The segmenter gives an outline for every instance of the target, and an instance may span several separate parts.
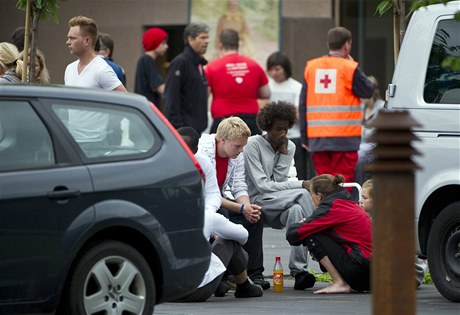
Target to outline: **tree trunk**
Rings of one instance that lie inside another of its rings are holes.
[[[398,57],[403,38],[405,33],[406,24],[405,15],[406,10],[405,9],[405,0],[393,0],[393,21],[394,43],[394,63],[396,64]]]
[[[406,28],[406,8],[405,1],[403,0],[401,0],[400,5],[399,23],[400,31],[400,48],[404,37],[404,36]]]
[[[400,26],[399,11],[398,7],[394,6],[393,7],[393,29],[394,37],[393,35],[394,41],[394,64],[396,64],[399,53],[400,43]]]
[[[36,56],[36,51],[37,49],[39,24],[40,12],[34,5],[33,7],[33,13],[32,34],[32,42],[31,46],[30,63],[30,72],[28,82],[36,82],[35,64]]]
[[[33,0],[27,0],[26,8],[25,27],[24,51],[23,63],[22,76],[22,82],[25,83],[27,78],[27,69],[28,61],[27,63],[29,52],[29,39],[30,21],[31,1]]]

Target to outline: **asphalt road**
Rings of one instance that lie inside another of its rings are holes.
[[[279,231],[266,228],[264,232],[264,255],[265,275],[271,276],[276,256],[281,256],[285,274],[285,292],[277,293],[273,292],[272,288],[264,291],[264,295],[260,298],[240,299],[234,298],[232,291],[228,292],[225,297],[217,298],[212,296],[208,301],[201,303],[166,303],[156,306],[154,314],[194,315],[229,314],[306,314],[325,315],[372,314],[372,295],[368,293],[355,293],[339,295],[314,295],[313,291],[329,285],[325,283],[316,283],[314,288],[303,291],[293,291],[294,281],[289,276],[288,262],[289,256],[289,247],[284,238],[284,231]],[[460,315],[460,303],[452,303],[443,298],[433,285],[423,285],[417,291],[417,314],[430,315]],[[309,267],[319,272],[318,264],[312,262]]]

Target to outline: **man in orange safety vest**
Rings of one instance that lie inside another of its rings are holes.
[[[344,27],[335,27],[328,31],[327,40],[329,51],[328,55],[313,59],[308,61],[304,73],[304,80],[299,105],[299,123],[301,131],[302,145],[311,152],[317,175],[326,174],[342,174],[347,182],[354,181],[355,168],[358,158],[358,151],[361,140],[362,124],[362,114],[360,98],[371,98],[374,88],[372,84],[350,55],[352,40],[352,33]]]

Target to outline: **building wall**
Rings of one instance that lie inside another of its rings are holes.
[[[326,34],[328,29],[334,26],[334,1],[308,0],[301,1],[297,0],[286,0],[282,2],[282,35],[281,50],[287,54],[292,63],[292,77],[302,83],[304,69],[306,61],[310,59],[326,53]]]
[[[281,4],[282,14],[284,18],[309,18],[313,17],[318,18],[331,18],[333,13],[333,6],[334,0],[280,0],[283,2]]]
[[[392,30],[393,30],[391,9],[388,13],[381,17],[375,13],[376,7],[381,0],[348,0],[342,1],[341,10],[341,24],[352,31],[353,35],[352,56],[360,63],[360,67],[364,70],[367,75],[372,75],[376,77],[380,84],[380,92],[384,93],[386,86],[391,80],[394,68],[393,51],[393,39]]]
[[[45,54],[47,61],[47,65],[50,71],[52,83],[62,84],[66,65],[73,61],[75,57],[70,55],[66,46],[68,28],[67,21],[75,15],[84,15],[95,19],[100,31],[109,33],[115,42],[114,59],[125,68],[127,74],[128,90],[133,91],[134,87],[134,78],[137,59],[143,52],[141,40],[145,25],[167,25],[186,24],[188,19],[188,0],[121,0],[117,1],[109,0],[71,0],[65,2],[57,1],[59,6],[59,25],[51,21],[44,21],[40,23],[39,36],[39,47]],[[15,8],[17,0],[0,0],[0,14],[2,18],[0,22],[0,41],[10,41],[10,35],[16,27],[23,25],[25,13]]]
[[[283,33],[282,49],[288,56],[292,63],[292,77],[302,83],[305,65],[307,60],[323,55],[327,53],[326,38],[327,31],[334,26],[334,22],[332,18],[284,18],[282,23]],[[298,30],[303,30],[303,32],[299,32]]]
[[[114,60],[125,68],[127,75],[127,87],[130,92],[134,90],[134,78],[137,60],[143,52],[141,40],[145,27],[154,26],[171,27],[180,29],[188,23],[189,0],[70,0],[65,2],[57,1],[59,7],[59,24],[49,21],[40,21],[39,32],[39,48],[45,53],[52,83],[62,84],[66,65],[76,59],[70,55],[65,44],[68,30],[67,21],[75,15],[84,15],[94,18],[98,24],[100,31],[109,33],[115,41]],[[293,77],[301,81],[306,60],[326,53],[326,34],[328,29],[341,21],[354,32],[354,47],[358,48],[353,53],[366,50],[372,53],[371,57],[366,54],[361,55],[365,58],[364,71],[368,68],[378,73],[377,77],[382,81],[387,81],[391,78],[392,68],[391,58],[392,54],[391,24],[381,27],[382,20],[378,20],[373,14],[376,4],[379,0],[349,0],[345,1],[333,0],[280,0],[282,16],[281,25],[281,49],[291,58],[293,65]],[[25,13],[15,8],[17,0],[0,0],[0,41],[10,41],[11,34],[15,28],[24,24]],[[363,13],[369,18],[366,25],[359,26],[357,20],[359,3],[366,8]],[[180,37],[175,35],[176,45],[182,45]],[[358,28],[362,30],[364,36],[357,36]],[[347,8],[339,13],[337,7]],[[351,3],[351,5],[337,5],[341,3]],[[364,46],[367,41],[368,47]]]

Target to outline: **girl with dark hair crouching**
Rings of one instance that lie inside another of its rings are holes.
[[[327,174],[314,177],[311,181],[310,192],[315,208],[311,216],[303,219],[298,223],[288,226],[286,237],[290,245],[305,245],[314,259],[318,261],[321,267],[328,271],[332,278],[332,285],[314,292],[316,294],[347,293],[353,291],[367,291],[370,287],[370,260],[372,256],[372,233],[371,221],[366,212],[357,204],[353,200],[350,193],[340,186],[345,181],[342,175],[334,176]]]

